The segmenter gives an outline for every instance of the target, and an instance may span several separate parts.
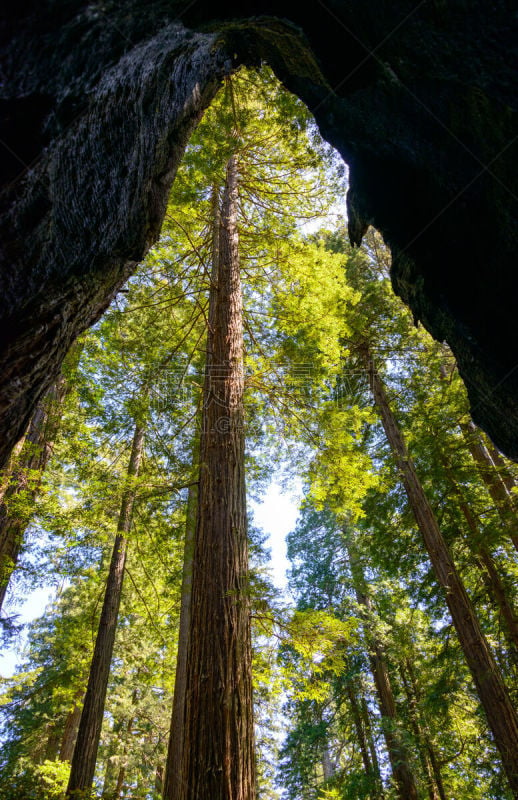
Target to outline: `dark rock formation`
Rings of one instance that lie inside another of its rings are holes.
[[[223,76],[240,64],[268,60],[281,80],[309,105],[324,135],[350,164],[350,233],[357,243],[368,222],[380,229],[393,250],[393,286],[432,333],[452,346],[469,391],[475,419],[509,455],[518,459],[518,352],[515,320],[518,182],[513,168],[517,151],[516,98],[516,14],[512,3],[457,0],[398,2],[342,0],[220,2],[217,12],[209,2],[178,3],[173,0],[20,0],[2,20],[0,31],[3,190],[0,195],[2,250],[1,394],[0,399],[1,457],[5,457],[27,422],[31,409],[58,371],[60,362],[74,338],[97,319],[159,232],[167,195],[189,134],[213,96]]]

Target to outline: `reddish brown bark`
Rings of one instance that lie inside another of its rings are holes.
[[[518,798],[518,718],[495,660],[481,629],[473,607],[423,488],[390,405],[383,382],[373,363],[368,345],[364,343],[358,350],[368,373],[375,401],[388,441],[397,464],[406,494],[438,581],[443,590],[456,632],[474,681],[477,692],[502,760],[503,767],[514,796]]]
[[[200,451],[201,458],[197,522],[195,538],[185,717],[185,727],[180,794],[181,800],[252,800],[255,796],[255,775],[252,701],[250,617],[248,591],[248,554],[244,465],[243,395],[244,386],[243,363],[242,303],[239,267],[237,218],[238,190],[237,160],[234,156],[229,160],[222,203],[219,244],[220,254],[214,322],[209,333]]]
[[[126,557],[126,538],[131,528],[133,509],[136,493],[133,485],[124,492],[122,499],[117,532],[113,548],[103,605],[96,640],[74,753],[72,760],[70,777],[66,795],[67,799],[78,800],[90,791],[93,780],[102,723],[109,675],[119,611]],[[136,425],[128,469],[128,478],[138,477],[144,444],[144,430],[140,425]]]
[[[189,639],[193,560],[198,501],[198,484],[189,487],[186,520],[181,597],[177,657],[173,703],[162,797],[166,800],[179,800],[181,783],[179,777],[181,770],[184,739],[184,717],[186,701],[187,677],[187,656]],[[214,328],[217,298],[219,259],[219,244],[220,204],[219,189],[214,185],[211,198],[212,212],[212,265],[209,294],[208,333],[207,352],[210,347],[210,332]],[[193,460],[199,475],[199,441],[194,446],[195,453]]]

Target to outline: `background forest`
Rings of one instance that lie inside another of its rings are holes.
[[[234,216],[235,237],[226,244],[239,250],[239,303],[235,276],[229,278],[240,319],[244,357],[236,372],[242,390],[237,427],[223,411],[212,418],[219,437],[237,431],[243,442],[247,498],[259,498],[271,481],[305,487],[296,528],[288,535],[288,591],[281,591],[271,579],[265,536],[249,516],[239,556],[250,560],[242,606],[250,629],[257,797],[265,800],[506,800],[518,796],[517,666],[518,472],[471,421],[466,392],[450,350],[420,328],[390,286],[390,255],[379,234],[369,228],[361,249],[350,248],[337,198],[345,196],[344,168],[320,137],[305,107],[281,88],[268,70],[242,71],[227,82],[196,130],[174,184],[161,237],[97,325],[75,343],[55,384],[40,403],[0,485],[0,593],[4,646],[13,645],[21,631],[11,606],[38,586],[54,586],[55,601],[29,626],[25,650],[14,676],[2,680],[0,794],[5,800],[91,796],[113,799],[177,798],[171,783],[178,742],[189,742],[188,718],[177,705],[189,682],[186,636],[192,582],[200,568],[195,533],[200,528],[199,465],[205,463],[207,387],[219,377],[210,337],[218,311],[214,287],[223,285],[221,221]]]

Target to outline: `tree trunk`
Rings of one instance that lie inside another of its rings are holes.
[[[81,690],[76,697],[76,701],[72,709],[69,713],[66,718],[62,736],[59,754],[60,761],[71,761],[72,759],[80,721],[81,717],[82,707],[80,701],[83,694],[83,690]]]
[[[518,655],[518,616],[509,597],[504,583],[495,564],[492,554],[484,544],[478,522],[469,505],[465,500],[461,488],[455,479],[449,466],[441,454],[441,461],[452,490],[458,499],[459,507],[466,521],[472,535],[469,540],[468,544],[475,556],[485,582],[490,599],[496,604],[503,626],[503,630],[512,658],[516,662]]]
[[[369,750],[362,722],[358,701],[353,687],[350,680],[346,682],[346,691],[349,702],[354,727],[366,775],[370,777],[373,773],[373,766],[371,762]]]
[[[133,508],[136,495],[135,487],[130,485],[123,495],[116,537],[114,543],[104,599],[84,703],[72,763],[66,797],[75,800],[89,792],[92,785],[103,718],[105,701],[120,604],[126,556],[126,538],[131,528]],[[128,469],[128,478],[138,476],[143,452],[144,438],[143,426],[136,424]]]
[[[184,717],[186,702],[187,672],[187,659],[190,623],[194,545],[197,519],[198,497],[198,485],[191,485],[188,493],[183,565],[177,657],[173,703],[164,781],[163,786],[163,800],[179,800],[181,783],[179,779],[181,771],[183,746],[185,733],[184,728]],[[214,328],[218,285],[220,202],[218,186],[212,186],[212,267],[209,292],[209,300],[207,352],[210,348],[210,331]],[[199,440],[194,445],[193,465],[197,468],[199,481]]]
[[[172,712],[163,793],[164,800],[176,800],[179,796],[180,783],[178,779],[181,768],[184,737],[184,716],[187,680],[187,652],[190,621],[191,597],[194,541],[196,522],[196,512],[198,491],[197,486],[190,486],[188,493],[184,548],[179,627],[177,650],[177,658]]]
[[[365,609],[364,620],[365,637],[367,645],[370,664],[382,719],[382,727],[398,797],[402,800],[418,800],[418,793],[415,779],[410,764],[410,758],[397,730],[397,712],[386,660],[383,647],[376,634],[372,621],[372,606],[370,598],[367,593],[365,580],[361,564],[350,536],[345,535],[345,544],[348,554],[357,601]]]
[[[488,441],[487,450],[500,477],[506,488],[511,503],[516,512],[516,495],[513,496],[513,491],[518,485],[515,478],[509,469],[502,455],[489,439]]]
[[[222,203],[218,284],[214,323],[209,335],[200,448],[201,459],[198,510],[194,553],[191,616],[188,653],[185,729],[180,800],[253,800],[255,792],[254,736],[252,702],[250,617],[248,591],[248,556],[244,462],[243,397],[244,385],[243,360],[242,303],[239,267],[237,222],[238,188],[237,160],[234,156],[229,159]]]
[[[419,480],[413,463],[408,453],[404,439],[390,406],[382,380],[374,367],[368,345],[364,344],[358,348],[365,367],[368,372],[374,397],[389,444],[399,469],[403,485],[438,581],[444,590],[446,601],[462,648],[497,747],[500,753],[505,773],[515,797],[518,798],[518,718],[495,660],[481,629],[472,605],[425,493]]]
[[[322,755],[322,768],[324,781],[327,781],[333,778],[336,772],[336,767],[332,761],[331,756],[327,742],[326,741]]]
[[[61,375],[37,405],[24,439],[17,448],[19,457],[13,456],[11,474],[7,477],[2,488],[2,501],[0,505],[0,611],[2,608],[10,578],[16,568],[23,541],[24,534],[34,511],[34,503],[39,491],[43,472],[52,453],[54,439],[59,427],[61,408],[66,395],[66,381]],[[16,508],[16,502],[22,501],[24,508]]]
[[[440,764],[438,759],[426,724],[420,723],[420,729],[423,735],[428,757],[436,787],[440,800],[447,800],[446,792],[444,786],[440,769]],[[419,707],[420,693],[413,665],[411,661],[406,659],[406,669],[408,674],[409,690],[415,700],[415,707],[418,720],[420,719],[419,712]]]
[[[471,421],[459,424],[468,448],[478,468],[479,473],[493,501],[502,521],[504,527],[515,547],[518,551],[518,512],[514,504],[513,498],[508,489],[504,480],[496,467],[476,425]]]
[[[376,783],[379,800],[383,800],[384,796],[383,783],[380,768],[376,744],[372,728],[371,718],[366,698],[364,692],[360,689],[360,699],[361,713],[364,731],[365,731],[369,747],[370,756],[373,767]]]
[[[418,748],[423,774],[425,776],[429,800],[447,800],[445,794],[440,771],[436,774],[433,767],[438,764],[428,732],[422,722],[419,712],[416,688],[405,670],[405,665],[401,663],[399,667],[403,686],[406,694],[410,722]]]
[[[375,789],[374,800],[381,800],[383,797],[383,792],[382,783],[376,751],[372,735],[372,730],[367,705],[364,698],[359,689],[360,701],[351,680],[346,682],[346,691],[350,706],[353,723],[366,775],[372,782]]]

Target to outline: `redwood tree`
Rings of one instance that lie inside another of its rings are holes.
[[[518,716],[513,706],[501,674],[487,641],[484,636],[474,609],[418,476],[401,431],[390,405],[382,379],[374,364],[368,343],[364,340],[358,347],[358,352],[369,377],[371,388],[387,439],[398,467],[407,498],[432,564],[436,578],[444,591],[445,597],[460,644],[469,667],[483,708],[502,760],[503,767],[512,791],[518,798]]]
[[[124,576],[126,557],[126,539],[131,527],[136,492],[135,487],[130,484],[123,495],[116,535],[113,548],[101,615],[77,737],[71,764],[71,771],[66,796],[72,800],[83,797],[90,791],[94,775],[104,710]],[[134,433],[128,471],[128,479],[138,476],[144,447],[144,428],[137,423]]]
[[[188,654],[184,744],[179,794],[180,800],[253,800],[255,793],[255,769],[251,666],[251,645],[248,576],[248,555],[244,461],[244,430],[243,397],[244,388],[242,300],[239,264],[237,216],[238,208],[238,163],[236,155],[231,155],[227,165],[219,229],[219,257],[215,306],[209,331],[200,446],[200,474],[195,538]]]

